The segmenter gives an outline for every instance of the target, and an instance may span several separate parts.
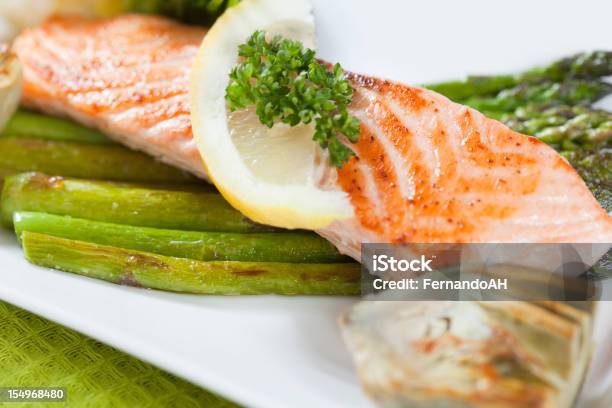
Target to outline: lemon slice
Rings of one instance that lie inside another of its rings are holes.
[[[257,222],[287,228],[319,229],[328,225],[335,220],[350,217],[353,213],[348,197],[335,185],[336,170],[327,166],[327,155],[312,139],[314,129],[312,125],[300,125],[293,127],[278,123],[271,129],[261,124],[252,109],[230,113],[225,100],[225,90],[229,82],[229,73],[238,61],[238,48],[255,30],[265,30],[269,35],[278,34],[301,41],[306,47],[314,48],[314,23],[311,6],[307,0],[245,0],[223,14],[205,37],[191,72],[190,103],[194,136],[210,178],[229,202],[248,217]]]

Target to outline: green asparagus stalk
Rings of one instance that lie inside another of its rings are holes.
[[[66,141],[99,144],[113,144],[112,141],[98,131],[84,127],[73,122],[72,121],[19,110],[13,116],[7,124],[2,134],[3,136],[41,139],[46,140]]]
[[[309,263],[326,263],[347,262],[351,259],[342,256],[328,241],[311,232],[263,233],[230,233],[187,231],[160,229],[106,223],[44,213],[16,212],[13,217],[15,231],[19,237],[24,231],[40,233],[68,239],[118,247],[163,255],[203,261],[223,260],[261,262]]]
[[[547,66],[532,69],[522,73],[517,76],[518,82],[560,81],[570,78],[575,78],[592,79],[612,75],[612,51],[600,51],[580,53],[573,56],[563,58],[552,63]]]
[[[612,139],[612,113],[585,106],[561,106],[546,108],[529,106],[517,110],[514,114],[501,116],[501,121],[518,132],[534,136],[547,143],[564,150],[572,150],[576,147],[591,148],[598,144],[604,144]]]
[[[593,51],[595,52],[582,53],[558,60],[546,66],[533,69],[514,75],[480,76],[471,76],[462,81],[455,81],[426,85],[425,87],[440,93],[455,101],[460,102],[471,97],[493,95],[505,89],[517,86],[522,83],[558,82],[570,79],[596,79],[612,74],[612,51]]]
[[[276,294],[291,295],[354,295],[360,293],[360,267],[357,263],[304,264],[261,262],[216,261],[208,262],[159,255],[55,237],[48,235],[25,231],[21,235],[25,256],[30,262],[37,265],[61,270],[120,284],[171,291],[201,294],[232,295]]]
[[[0,168],[17,173],[27,171],[41,171],[49,174],[85,178],[102,179],[118,181],[155,182],[196,182],[195,178],[182,171],[162,163],[144,154],[127,149],[117,145],[101,145],[36,139],[14,138],[0,138]]]
[[[577,171],[599,202],[608,212],[612,212],[612,149],[600,146],[600,147],[589,150],[582,149],[569,152],[564,152],[563,154]]]
[[[522,83],[512,88],[505,89],[495,96],[485,97],[478,96],[465,99],[462,103],[480,111],[490,117],[499,118],[505,113],[510,113],[523,106],[530,104],[536,106],[548,107],[560,105],[575,105],[579,104],[588,105],[593,103],[612,92],[612,85],[602,81],[584,80],[573,79],[558,83],[546,82],[536,84]]]
[[[502,120],[506,123],[527,134],[532,134],[550,126],[562,125],[567,121],[581,114],[595,114],[605,120],[607,115],[612,115],[608,112],[599,110],[583,105],[573,106],[562,105],[548,108],[544,108],[533,104],[529,104],[515,110],[514,112],[502,116]]]
[[[50,176],[40,173],[24,173],[5,178],[1,207],[3,225],[11,226],[13,212],[22,211],[45,212],[60,215],[69,215],[73,217],[120,224],[183,230],[239,232],[253,232],[271,229],[252,222],[230,206],[219,194],[206,189],[193,186],[187,187],[154,187],[136,184],[82,180]]]
[[[453,101],[460,102],[468,98],[480,96],[492,95],[504,89],[514,87],[519,83],[514,75],[499,75],[497,76],[469,76],[462,80],[452,81],[440,83],[423,85],[424,87],[444,95]]]

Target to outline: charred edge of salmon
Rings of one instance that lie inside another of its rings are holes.
[[[345,71],[346,78],[352,83],[354,87],[359,87],[383,94],[395,94],[395,98],[401,101],[403,105],[410,107],[411,110],[417,112],[424,108],[428,105],[428,101],[422,97],[423,90],[417,87],[408,86],[395,81],[373,77],[348,71]]]

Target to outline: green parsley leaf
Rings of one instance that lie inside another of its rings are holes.
[[[313,139],[324,149],[329,150],[329,160],[332,165],[340,167],[355,153],[337,137],[343,134],[352,144],[357,141],[360,131],[359,120],[348,113],[347,108],[352,99],[353,89],[339,64],[334,65],[331,71],[323,64],[317,61],[313,50],[304,47],[300,42],[276,36],[269,42],[264,31],[256,31],[239,49],[240,63],[230,72],[230,82],[226,90],[226,98],[229,108],[233,111],[254,105],[261,123],[270,128],[276,123],[281,122],[292,126],[314,122],[315,128]]]

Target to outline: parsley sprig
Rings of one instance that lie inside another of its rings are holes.
[[[256,111],[261,123],[271,128],[275,123],[280,122],[293,126],[302,123],[307,124],[315,121],[315,132],[313,138],[323,149],[328,149],[330,164],[340,167],[355,153],[342,143],[338,137],[341,133],[352,143],[356,142],[360,134],[359,120],[348,113],[347,108],[352,99],[353,90],[340,65],[336,64],[330,72],[325,65],[316,60],[314,51],[304,47],[300,42],[276,36],[269,42],[264,31],[256,31],[239,49],[240,63],[230,72],[230,82],[226,90],[226,98],[229,108],[233,111],[255,105]]]

